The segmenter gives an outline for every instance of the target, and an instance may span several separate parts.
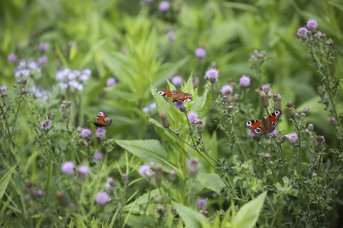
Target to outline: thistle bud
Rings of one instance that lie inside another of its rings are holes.
[[[269,106],[269,99],[267,95],[263,93],[260,97],[261,101],[263,107],[266,108]]]
[[[155,165],[157,166],[153,167],[153,170],[155,174],[154,177],[157,184],[160,184],[162,180],[163,174],[163,170],[161,166],[159,165]]]
[[[161,113],[163,114],[160,114],[161,122],[164,128],[169,128],[170,126],[170,124],[168,118],[165,113]]]

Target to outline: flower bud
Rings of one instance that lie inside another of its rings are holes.
[[[169,128],[170,126],[170,124],[168,118],[165,113],[161,113],[163,114],[160,114],[161,122],[164,128]]]

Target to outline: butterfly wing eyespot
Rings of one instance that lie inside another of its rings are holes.
[[[261,128],[259,127],[254,130],[256,134],[260,134],[261,132]]]
[[[105,116],[104,115],[104,113],[102,112],[98,112],[97,117]]]

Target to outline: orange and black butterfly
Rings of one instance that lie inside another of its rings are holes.
[[[268,134],[274,131],[277,125],[281,115],[281,111],[280,110],[276,110],[276,111],[272,113],[267,117],[265,117],[261,120],[255,120],[247,121],[244,126],[250,129],[250,134],[257,137],[264,134]]]
[[[99,112],[97,115],[96,121],[94,122],[93,122],[96,126],[101,127],[105,127],[111,125],[112,121],[113,120],[109,117],[103,112]]]
[[[180,91],[170,90],[157,90],[157,93],[165,97],[172,99],[173,102],[180,101],[186,102],[188,101],[192,101],[193,99],[192,94],[186,93]]]

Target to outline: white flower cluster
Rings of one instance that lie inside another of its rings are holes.
[[[68,88],[73,88],[79,91],[83,91],[84,82],[88,80],[90,80],[89,79],[91,75],[91,70],[89,69],[85,69],[81,71],[68,69],[69,68],[66,68],[61,70],[56,73],[56,79],[59,83],[59,87],[63,90],[65,90]]]
[[[42,89],[42,88],[38,86],[35,86],[31,87],[30,91],[36,98],[37,99],[48,100],[49,96],[48,97],[48,92]]]
[[[30,76],[30,75],[37,74],[41,73],[41,69],[37,63],[33,61],[29,61],[21,60],[19,63],[19,64],[15,70],[15,77],[18,78],[26,78]]]

